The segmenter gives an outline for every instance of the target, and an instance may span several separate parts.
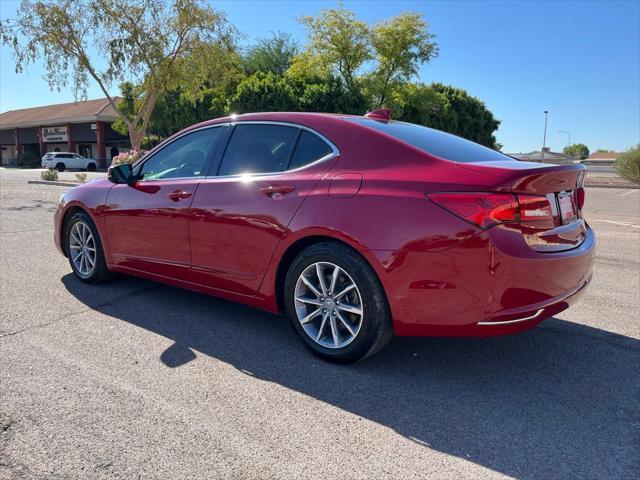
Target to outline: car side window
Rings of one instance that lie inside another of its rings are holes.
[[[208,157],[214,146],[221,137],[223,129],[218,127],[199,130],[185,135],[172,142],[153,155],[143,163],[139,171],[140,180],[155,180],[175,178],[186,178],[204,176]]]
[[[295,141],[299,132],[298,128],[279,125],[265,124],[249,124],[247,125],[236,125],[226,150],[219,172],[220,176],[255,173],[280,172],[286,170]]]
[[[318,136],[306,130],[302,130],[288,169],[293,169],[300,168],[316,161],[332,153],[333,151],[331,147],[323,140]]]

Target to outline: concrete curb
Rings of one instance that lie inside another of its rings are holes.
[[[32,184],[53,185],[54,186],[75,187],[83,184],[79,183],[64,182],[56,181],[34,180],[29,180],[27,183]]]
[[[614,184],[608,185],[610,184],[590,184],[586,183],[585,182],[584,187],[593,188],[606,188],[627,189],[640,189],[640,185],[634,185]]]

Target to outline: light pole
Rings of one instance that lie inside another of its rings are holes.
[[[571,133],[569,131],[563,130],[559,130],[558,133],[563,133],[568,135],[568,141],[567,146],[570,146],[571,144]]]
[[[546,110],[544,111],[545,117],[544,133],[543,140],[543,145],[541,155],[541,161],[544,161],[546,144],[546,133],[547,129],[548,111]]]

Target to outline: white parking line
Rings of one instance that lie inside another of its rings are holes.
[[[595,222],[605,223],[623,226],[629,226],[633,228],[637,228],[640,229],[640,225],[637,225],[625,222],[621,222],[606,220],[589,220],[590,223]]]
[[[636,192],[640,191],[640,189],[631,189],[625,192],[620,193],[620,196],[626,196]]]

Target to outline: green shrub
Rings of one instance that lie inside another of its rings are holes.
[[[81,182],[85,182],[87,178],[87,174],[85,173],[76,173],[75,176],[77,180]]]
[[[640,144],[624,152],[615,160],[615,170],[620,176],[633,182],[640,182]]]
[[[51,181],[57,181],[58,179],[58,172],[55,170],[45,170],[41,172],[41,178],[42,180]]]
[[[41,159],[34,153],[30,151],[25,151],[18,156],[17,163],[18,166],[27,167],[37,167],[41,165]]]

